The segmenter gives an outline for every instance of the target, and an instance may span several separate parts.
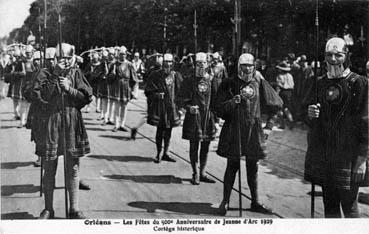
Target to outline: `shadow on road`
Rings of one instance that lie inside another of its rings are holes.
[[[87,127],[86,126],[86,130],[93,131],[108,131],[105,129],[101,128]]]
[[[1,126],[0,129],[8,129],[15,128],[18,126]]]
[[[109,155],[89,155],[88,158],[101,159],[107,160],[110,161],[128,162],[152,162],[155,160],[152,158],[137,156],[131,156],[113,155],[115,156]]]
[[[132,140],[131,138],[127,136],[111,135],[99,135],[99,137],[110,138],[120,140],[126,141],[130,141]],[[136,137],[136,141],[138,139],[143,139],[143,137]]]
[[[101,125],[101,123],[100,122],[96,123],[90,122],[84,122],[85,125]]]
[[[303,179],[303,174],[300,172],[287,166],[281,165],[283,164],[277,165],[273,165],[272,162],[260,161],[260,164],[270,170],[265,173],[270,174],[276,176],[282,179],[300,179],[302,183],[307,184],[311,184]]]
[[[5,163],[1,163],[1,169],[14,169],[20,167],[26,167],[34,164],[34,162],[3,162]]]
[[[1,196],[9,196],[18,193],[34,193],[39,192],[40,188],[40,186],[35,186],[32,184],[24,184],[20,185],[2,185],[1,188]]]
[[[9,213],[1,214],[1,219],[35,219],[38,217],[32,216],[34,215],[27,213],[29,212],[16,212],[12,213]]]
[[[132,202],[128,203],[129,206],[137,208],[145,209],[147,212],[152,213],[156,212],[156,210],[163,210],[175,212],[180,213],[198,215],[202,214],[213,215],[218,215],[218,209],[213,207],[211,203],[207,203],[187,202],[150,202],[138,201],[136,202]]]
[[[182,184],[182,182],[186,180],[172,175],[119,175],[113,174],[115,175],[104,175],[105,178],[107,178],[115,180],[127,180],[132,181],[138,183],[148,183],[167,184]]]

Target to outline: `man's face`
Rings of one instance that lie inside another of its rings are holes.
[[[122,61],[126,59],[127,55],[126,53],[120,53],[119,55],[119,59]]]
[[[66,69],[72,66],[74,61],[74,57],[72,56],[63,56],[62,58],[58,60],[58,66],[62,69]]]
[[[173,65],[173,61],[169,60],[163,62],[163,67],[166,68],[171,68]]]
[[[330,64],[335,65],[342,64],[344,63],[346,59],[346,55],[345,53],[335,52],[326,52],[325,55],[326,61]]]
[[[253,64],[240,64],[240,69],[243,73],[248,74],[252,73],[254,71],[255,65]]]
[[[197,67],[202,68],[207,68],[208,67],[208,63],[205,61],[197,61],[196,64]]]

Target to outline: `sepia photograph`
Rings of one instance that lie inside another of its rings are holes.
[[[369,231],[369,122],[368,118],[369,44],[369,0],[0,0],[0,95],[1,233],[75,233],[115,233],[305,233],[364,233]]]

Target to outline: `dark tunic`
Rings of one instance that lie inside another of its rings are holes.
[[[23,71],[23,64],[24,64],[22,60],[17,60],[16,62],[12,64],[14,71],[15,72],[11,72],[10,77],[10,84],[7,96],[11,98],[16,99],[22,100],[23,98],[22,92],[22,88],[26,82],[26,76],[27,75],[18,73]]]
[[[319,185],[323,185],[328,183],[340,189],[350,189],[351,175],[351,169],[358,156],[368,157],[368,80],[364,77],[351,72],[347,77],[339,79],[329,79],[324,75],[318,82],[318,101],[316,101],[316,85],[315,83],[304,102],[306,110],[308,105],[319,103],[321,104],[319,118],[308,121],[310,128],[308,134],[308,147],[305,162],[305,180]],[[369,182],[369,175],[367,170],[365,183],[361,184],[367,186]]]
[[[186,109],[186,113],[185,118],[183,123],[182,136],[183,139],[192,140],[205,140],[207,141],[214,140],[216,135],[215,118],[216,116],[213,108],[216,92],[214,83],[215,81],[212,76],[209,75],[205,77],[198,77],[190,76],[185,79],[184,80],[181,86],[181,88],[176,100],[179,106]],[[199,108],[199,113],[195,114],[190,113],[190,106],[196,106],[196,104]]]
[[[131,62],[127,61],[123,61],[125,62],[116,62],[115,67],[115,79],[112,85],[111,95],[110,99],[124,103],[126,103],[132,99],[132,93],[131,93],[133,88],[138,81],[136,73],[133,66]]]
[[[56,160],[57,156],[63,154],[62,135],[62,110],[61,97],[62,93],[58,81],[58,76],[51,74],[46,70],[42,68],[35,76],[32,86],[26,92],[31,100],[36,109],[32,119],[32,123],[31,140],[35,141],[36,145],[36,154],[43,157],[47,160]],[[92,90],[86,79],[78,68],[73,68],[68,71],[66,76],[71,82],[71,89],[67,92],[63,92],[65,105],[66,135],[66,150],[74,157],[80,157],[90,152],[90,149],[87,134],[80,110],[87,104],[91,102]]]
[[[218,90],[216,102],[216,108],[218,116],[225,120],[219,139],[217,154],[223,157],[239,160],[238,133],[238,111],[240,106],[240,121],[241,143],[242,151],[241,155],[251,159],[262,159],[266,157],[265,148],[265,137],[263,133],[260,109],[262,105],[270,110],[275,112],[282,107],[283,102],[276,92],[262,76],[257,71],[253,79],[247,83],[239,78],[231,78],[224,80]],[[235,104],[232,98],[240,92],[242,98],[240,104]],[[271,123],[266,124],[271,128]]]
[[[164,72],[164,70],[157,70],[159,71],[152,72],[148,81],[145,91],[145,95],[147,96],[148,110],[148,118],[147,122],[152,125],[157,126],[168,128],[177,127],[180,123],[180,117],[177,106],[175,102],[175,98],[180,89],[180,86],[182,82],[182,77],[178,72],[172,71],[169,75]],[[157,95],[159,93],[164,93],[164,99],[159,99]]]
[[[105,69],[103,64],[102,63],[92,64],[91,63],[86,66],[84,74],[87,80],[91,86],[93,90],[93,94],[97,97],[101,97],[99,95],[99,90],[101,89],[101,85]]]

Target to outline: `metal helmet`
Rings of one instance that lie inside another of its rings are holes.
[[[245,53],[240,56],[238,61],[239,65],[244,64],[255,65],[255,59],[253,55],[248,53]]]
[[[334,37],[330,39],[326,42],[325,52],[340,53],[345,53],[345,55],[348,51],[348,48],[346,43],[343,38]]]
[[[119,49],[119,54],[127,54],[127,48],[125,46],[121,46]]]
[[[113,47],[109,47],[111,48],[107,48],[109,49],[107,50],[109,54],[115,54],[115,49]]]
[[[165,55],[164,53],[163,61],[173,61],[173,55],[168,53],[166,53]]]
[[[48,47],[50,48],[46,48],[46,52],[45,57],[47,59],[54,59],[56,55],[56,48],[52,47]]]
[[[200,52],[196,53],[196,59],[195,57],[196,62],[207,62],[207,54],[203,52]]]
[[[72,45],[67,43],[62,43],[61,45],[62,57],[65,56],[71,57],[75,55],[75,46]],[[56,56],[59,57],[60,55],[60,45],[59,43],[56,47]]]

